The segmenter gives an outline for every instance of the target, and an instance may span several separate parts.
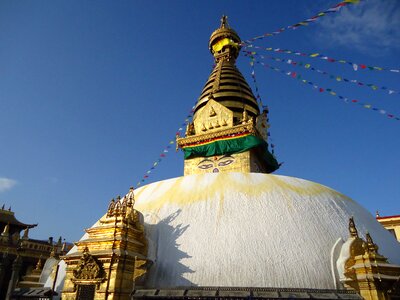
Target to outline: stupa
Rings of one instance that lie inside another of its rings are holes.
[[[220,28],[212,33],[209,44],[210,50],[215,59],[215,66],[201,93],[196,106],[192,123],[188,124],[185,136],[177,138],[177,146],[183,150],[185,158],[184,176],[152,183],[135,190],[131,189],[122,199],[112,200],[106,213],[63,259],[56,279],[50,277],[47,284],[55,287],[64,299],[145,299],[149,298],[190,299],[234,299],[301,298],[382,299],[399,292],[400,260],[400,244],[362,206],[344,195],[320,184],[297,178],[269,174],[279,168],[276,158],[268,151],[268,110],[260,111],[257,101],[246,81],[235,65],[242,41],[223,16]]]

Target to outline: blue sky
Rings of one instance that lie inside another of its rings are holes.
[[[63,236],[69,241],[75,241],[105,212],[111,198],[124,194],[141,179],[175,134],[198,97],[211,70],[213,61],[208,49],[208,40],[212,31],[217,28],[222,14],[227,14],[229,23],[244,40],[302,21],[334,5],[336,1],[58,1],[2,1],[0,8],[0,202],[12,207],[18,219],[27,223],[40,223],[31,233],[31,237],[45,239],[49,236]],[[398,156],[400,122],[355,104],[348,104],[326,92],[319,93],[311,86],[284,74],[256,65],[255,71],[262,101],[270,107],[271,134],[278,160],[285,163],[276,174],[303,178],[326,185],[351,197],[373,213],[378,208],[382,215],[400,214],[400,160]],[[309,53],[323,53],[330,57],[372,66],[400,69],[400,3],[395,0],[370,0],[344,8],[338,13],[327,16],[312,24],[255,42],[257,46],[288,49]],[[334,80],[312,70],[272,60],[266,57],[263,62],[280,69],[300,73],[302,77],[324,88],[330,88],[342,95],[400,115],[400,95]],[[348,65],[307,57],[257,50],[260,54],[307,63],[320,70],[346,78],[399,90],[400,73],[380,71],[354,70]],[[146,182],[152,182],[183,175],[183,153],[170,151]],[[254,90],[248,58],[240,55],[238,66]]]

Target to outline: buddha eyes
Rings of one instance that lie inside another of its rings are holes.
[[[200,162],[198,166],[198,168],[205,170],[208,169],[212,168],[216,166],[219,167],[223,167],[228,165],[234,162],[234,158],[230,156],[224,156],[216,160],[213,161],[209,159],[206,159]]]
[[[226,166],[230,164],[235,160],[231,159],[227,159],[223,161],[220,161],[218,164],[218,166]]]
[[[208,169],[213,167],[213,164],[202,164],[198,166],[198,168],[203,169]]]

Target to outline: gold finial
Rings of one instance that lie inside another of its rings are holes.
[[[248,114],[246,109],[244,109],[242,115],[242,124],[243,124],[247,123],[248,119]]]
[[[377,253],[378,247],[373,241],[371,236],[368,231],[366,234],[366,239],[367,251],[370,253]]]
[[[42,256],[40,256],[40,257],[36,265],[36,266],[35,270],[42,270]]]
[[[357,231],[353,217],[352,216],[349,220],[349,232],[351,237],[358,237],[358,231]]]
[[[112,198],[109,205],[107,210],[107,214],[108,216],[112,214],[114,210],[115,206],[115,202],[114,198]]]
[[[134,190],[134,188],[132,187],[130,187],[128,194],[124,197],[127,198],[127,207],[133,207],[135,203]]]
[[[227,22],[228,17],[226,15],[222,15],[221,19],[221,23],[220,28],[229,28],[229,26]]]

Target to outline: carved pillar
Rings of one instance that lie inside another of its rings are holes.
[[[11,278],[9,282],[6,298],[4,299],[9,300],[10,300],[13,292],[17,284],[19,278],[19,274],[22,264],[22,259],[18,254],[12,265],[12,273]]]

